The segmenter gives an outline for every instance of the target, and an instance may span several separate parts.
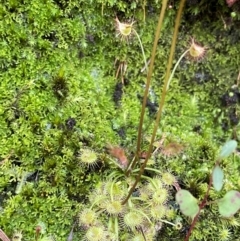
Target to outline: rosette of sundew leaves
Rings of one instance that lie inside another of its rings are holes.
[[[0,239],[3,241],[22,241],[23,236],[21,231],[15,231],[12,236],[12,239],[9,238],[1,228],[0,231]],[[54,237],[52,236],[44,236],[38,237],[40,236],[36,235],[35,238],[36,241],[55,241]],[[36,233],[39,228],[40,232],[39,230],[40,233],[44,232],[46,232],[40,229],[44,226],[45,226],[45,224],[41,222],[36,226]]]
[[[138,237],[142,240],[154,240],[158,232],[162,227],[164,223],[174,226],[176,229],[178,224],[170,222],[167,220],[169,209],[167,203],[169,194],[168,191],[169,181],[171,180],[175,181],[175,178],[171,175],[164,173],[160,176],[149,177],[144,176],[143,181],[139,183],[136,190],[125,205],[122,203],[128,193],[129,187],[132,185],[127,178],[125,178],[124,174],[113,171],[107,178],[98,184],[94,190],[89,195],[89,206],[80,211],[78,221],[80,228],[85,231],[84,239],[90,241],[98,241],[107,240],[111,241],[120,240],[139,240]],[[140,231],[141,229],[144,233],[144,236]],[[165,182],[163,182],[162,177],[164,177]]]
[[[187,241],[196,222],[201,209],[203,209],[207,204],[207,200],[209,192],[211,185],[217,191],[221,191],[223,186],[224,180],[224,174],[222,169],[220,165],[222,159],[226,158],[234,152],[237,146],[237,142],[234,140],[228,140],[225,144],[221,149],[220,153],[218,157],[212,172],[209,183],[207,192],[203,201],[199,205],[197,199],[188,191],[183,189],[179,190],[176,195],[176,200],[180,207],[181,212],[185,215],[192,218],[193,220],[189,233],[187,234],[186,239]],[[240,208],[240,192],[235,190],[229,190],[224,196],[224,197],[213,202],[217,204],[220,215],[224,217],[228,218],[232,216],[237,213]]]

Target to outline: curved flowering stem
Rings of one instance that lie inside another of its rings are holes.
[[[166,90],[168,90],[170,83],[174,75],[177,68],[181,61],[190,50],[191,49],[187,49],[180,57],[174,67],[174,69],[173,69],[168,81],[166,88]]]
[[[148,73],[148,68],[147,64],[146,57],[142,43],[140,37],[135,29],[134,28],[132,29],[134,33],[137,37],[140,45],[143,57],[145,66],[145,68],[147,71]]]

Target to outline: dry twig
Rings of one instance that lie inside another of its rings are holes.
[[[0,229],[0,239],[3,241],[10,241],[10,240],[7,235],[6,235],[2,229]]]

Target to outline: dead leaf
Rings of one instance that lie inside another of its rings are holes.
[[[183,145],[173,142],[166,145],[166,146],[162,148],[161,153],[166,156],[168,157],[175,156],[181,153],[183,149]]]
[[[10,240],[6,234],[5,234],[3,230],[0,229],[0,239],[3,241],[10,241]]]
[[[124,149],[121,148],[117,146],[114,146],[108,145],[108,151],[110,155],[118,159],[120,165],[125,168],[128,166],[128,160],[125,154],[125,153]]]
[[[236,2],[239,0],[226,0],[227,5],[230,7]]]

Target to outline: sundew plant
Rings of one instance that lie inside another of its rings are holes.
[[[240,1],[219,0],[215,1],[181,0],[174,1],[160,0],[100,0],[96,1],[72,0],[5,0],[0,7],[0,77],[0,136],[0,239],[4,241],[34,240],[38,241],[57,240],[98,240],[148,240],[237,241],[240,235],[239,196],[240,185],[239,178],[240,165],[239,148],[240,54]]]

